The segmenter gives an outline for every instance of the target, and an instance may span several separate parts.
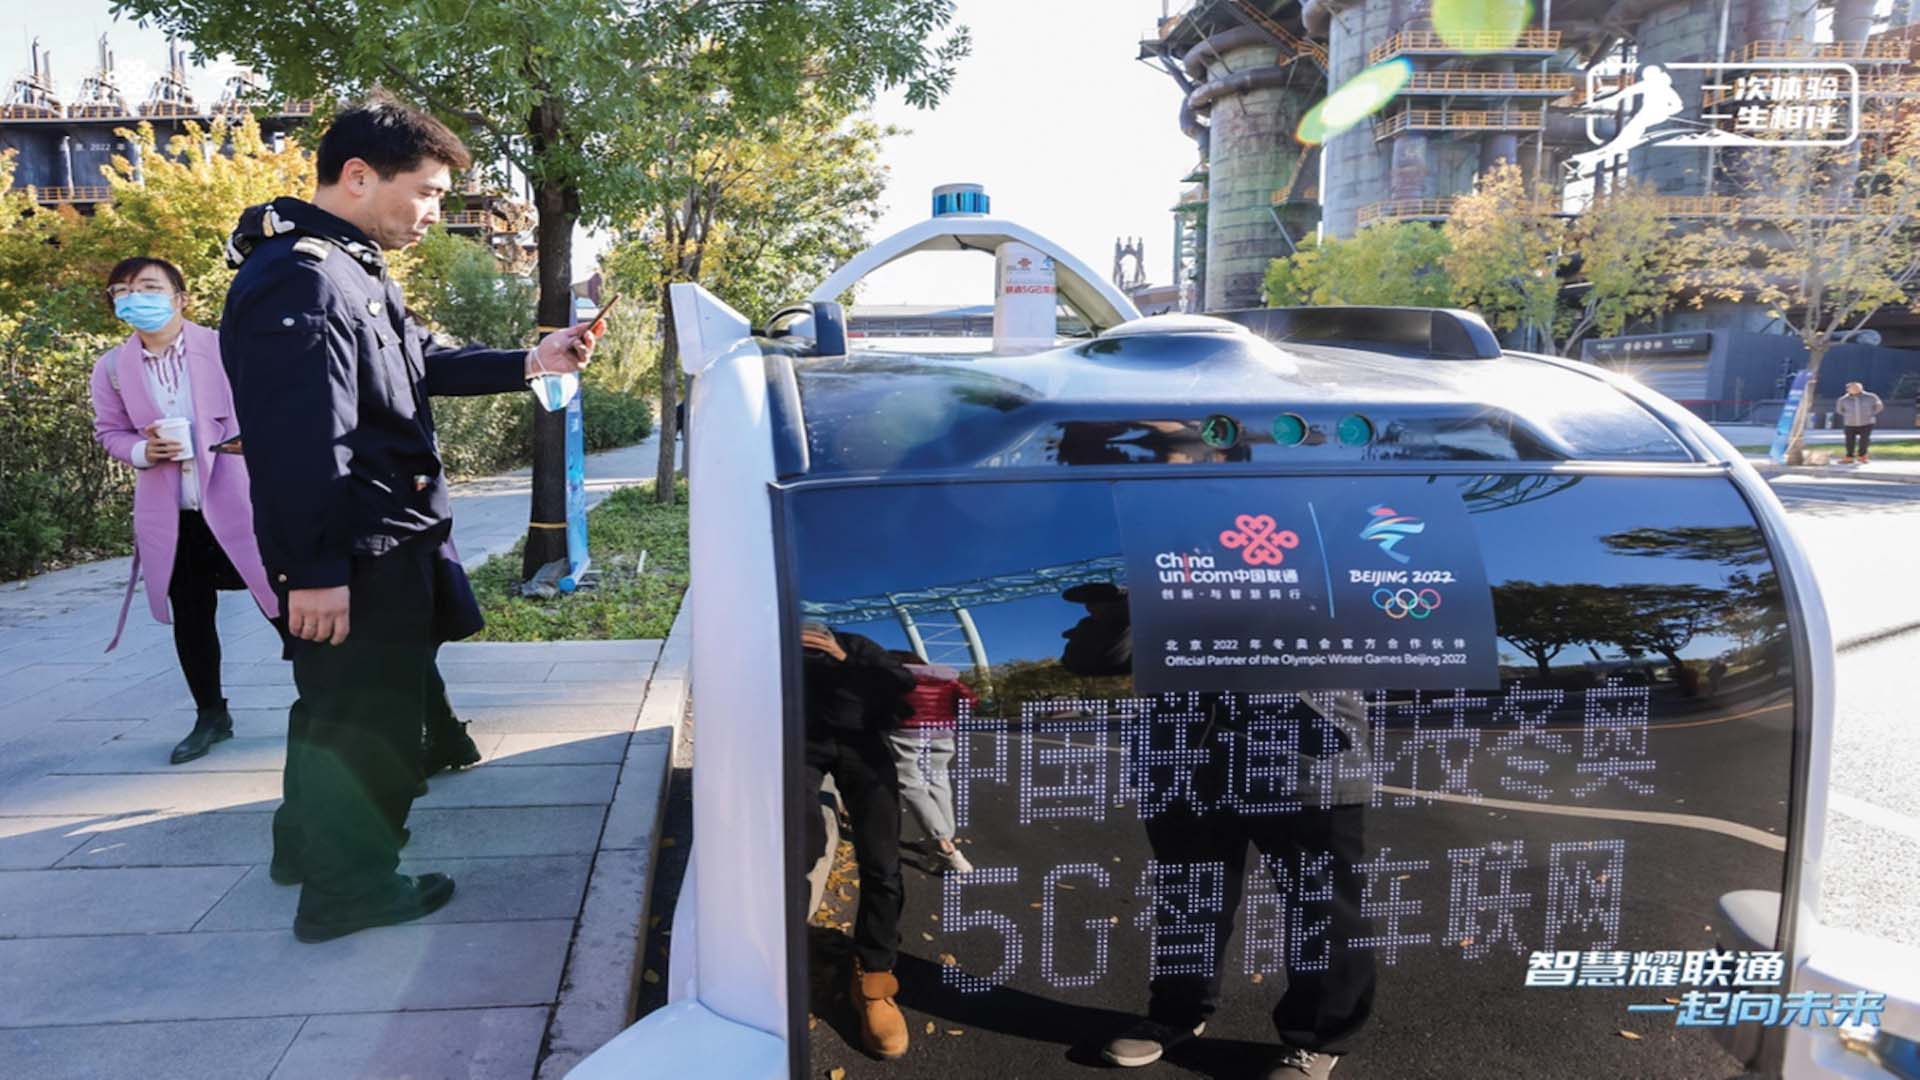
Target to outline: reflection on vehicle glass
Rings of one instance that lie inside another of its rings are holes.
[[[1218,413],[1207,418],[1201,426],[1201,439],[1210,447],[1220,450],[1230,449],[1240,441],[1240,425],[1232,418]]]
[[[805,852],[820,887],[808,937],[811,1067],[859,1067],[868,1007],[850,974],[889,961],[911,1047],[887,1069],[903,1076],[1055,1076],[1163,1058],[1172,1075],[1259,1075],[1285,1049],[1341,1054],[1339,1075],[1732,1075],[1732,1059],[1690,1028],[1657,1047],[1612,1037],[1626,1004],[1673,985],[1657,957],[1719,943],[1698,915],[1735,888],[1781,888],[1792,724],[1791,653],[1779,582],[1760,530],[1724,479],[1490,474],[1391,478],[1239,479],[1224,500],[1208,481],[1073,481],[811,488],[787,493],[801,618],[872,644],[875,698],[826,710],[821,667],[805,663],[793,721],[806,724],[809,751],[795,778],[845,815],[835,852],[814,831]],[[1530,952],[1577,953],[1619,977],[1599,989],[1526,989]],[[937,723],[916,723],[907,658],[958,678]],[[1432,680],[1446,665],[1412,660],[1485,648],[1487,679]],[[816,715],[842,717],[831,769],[815,751]],[[1251,582],[1252,569],[1299,572],[1297,582]],[[1486,1007],[1496,1001],[1504,1034],[1488,1043]],[[1172,688],[1145,666],[1184,672]],[[1168,633],[1169,615],[1201,628]]]

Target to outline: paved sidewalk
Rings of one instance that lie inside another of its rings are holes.
[[[175,664],[169,628],[152,623],[140,601],[119,651],[103,656],[124,585],[125,559],[0,588],[0,1074],[40,1078],[532,1077],[550,1041],[549,1076],[623,1027],[662,790],[685,693],[685,620],[665,648],[657,641],[448,645],[441,658],[453,703],[487,756],[481,767],[432,779],[430,794],[415,804],[402,871],[449,871],[459,886],[449,906],[417,923],[368,931],[314,947],[296,943],[289,930],[298,889],[274,886],[265,874],[293,687],[274,633],[241,594],[227,594],[220,613],[226,687],[238,734],[195,763],[168,766],[168,749],[192,725],[192,702]],[[525,528],[525,478],[503,477],[455,489],[457,539],[468,562],[509,547]],[[653,443],[590,458],[594,497],[652,474]]]

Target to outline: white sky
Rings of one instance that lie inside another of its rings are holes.
[[[1160,13],[1160,0],[958,0],[958,19],[973,29],[974,53],[960,68],[949,96],[930,113],[907,108],[897,93],[878,103],[877,120],[911,130],[887,143],[882,156],[890,171],[886,213],[874,235],[875,240],[928,217],[932,187],[949,181],[985,184],[995,214],[1028,226],[1059,243],[1103,276],[1110,270],[1115,237],[1143,237],[1148,278],[1160,284],[1171,279],[1172,205],[1197,152],[1176,124],[1179,90],[1166,73],[1135,60],[1137,45]],[[30,40],[36,34],[52,53],[55,83],[68,100],[95,67],[96,38],[108,33],[122,90],[137,102],[166,66],[166,45],[160,32],[111,19],[108,0],[68,0],[54,16],[41,0],[0,0],[0,75],[8,84],[28,69]],[[984,254],[927,254],[904,260],[869,277],[860,299],[867,303],[986,303],[992,299],[992,259]],[[197,98],[215,99],[232,66],[216,62],[188,71]],[[597,241],[575,241],[577,277],[588,275]]]

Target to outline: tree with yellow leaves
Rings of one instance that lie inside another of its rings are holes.
[[[1527,181],[1518,165],[1503,163],[1480,176],[1472,192],[1456,198],[1445,231],[1452,249],[1442,262],[1453,283],[1456,301],[1481,313],[1499,330],[1528,330],[1545,352],[1564,353],[1589,334],[1617,335],[1630,324],[1656,315],[1674,306],[1676,282],[1671,227],[1644,186],[1624,185],[1595,199],[1579,215],[1564,212],[1549,184]]]
[[[1696,307],[1708,299],[1763,303],[1805,345],[1810,385],[1792,422],[1787,451],[1788,464],[1804,463],[1804,431],[1813,406],[1819,371],[1830,348],[1862,330],[1880,312],[1902,307],[1920,311],[1920,116],[1915,116],[1889,137],[1831,149],[1788,147],[1746,150],[1745,177],[1730,220],[1703,227],[1683,240]]]

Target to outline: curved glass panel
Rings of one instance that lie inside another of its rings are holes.
[[[789,772],[812,905],[807,935],[810,1074],[879,1075],[864,1053],[850,965],[894,972],[911,1046],[883,1071],[903,1077],[1093,1075],[1143,1018],[1204,1035],[1172,1046],[1139,1076],[1260,1075],[1286,1044],[1342,1054],[1340,1077],[1609,1075],[1690,1078],[1739,1072],[1700,1027],[1677,1027],[1673,1002],[1696,990],[1731,991],[1735,959],[1715,986],[1716,900],[1729,890],[1783,887],[1795,678],[1782,593],[1759,528],[1725,479],[1580,476],[1156,479],[818,488],[783,493],[799,617],[809,629],[790,715],[807,749]],[[1766,991],[1767,960],[1748,958],[1737,967]]]

